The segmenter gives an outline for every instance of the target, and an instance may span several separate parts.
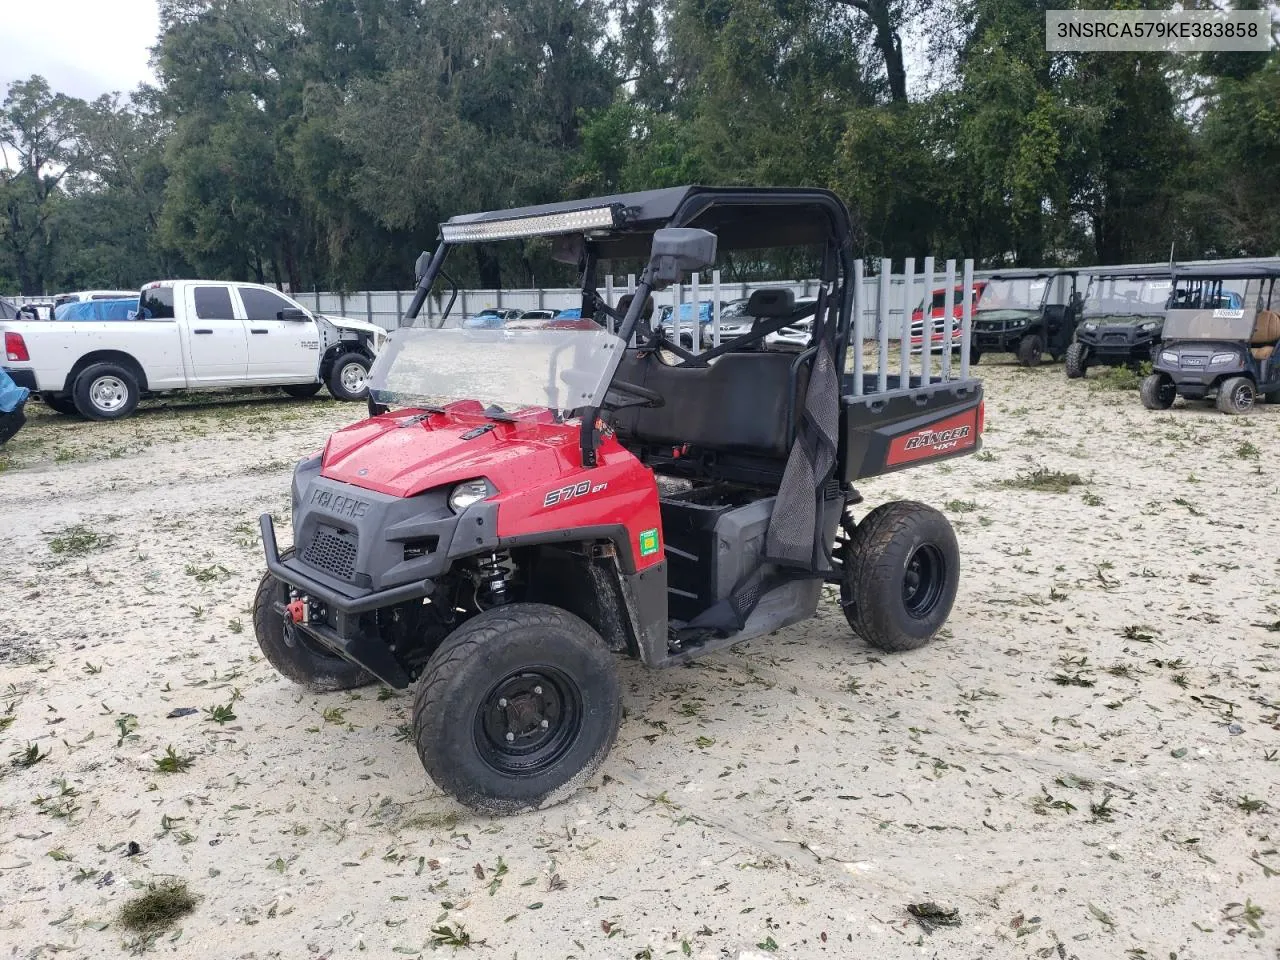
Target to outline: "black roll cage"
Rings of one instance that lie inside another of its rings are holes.
[[[631,248],[663,227],[700,227],[699,218],[713,210],[747,212],[754,207],[780,213],[777,243],[744,242],[740,246],[733,244],[735,223],[732,218],[717,230],[712,222],[703,227],[730,241],[728,248],[762,248],[800,245],[801,241],[786,239],[804,235],[806,244],[823,243],[821,288],[815,303],[790,315],[755,324],[752,330],[703,352],[691,352],[657,334],[643,345],[679,356],[681,365],[702,366],[719,356],[763,340],[765,336],[810,315],[814,315],[814,334],[804,358],[812,357],[816,345],[825,342],[831,350],[838,377],[843,377],[851,332],[854,294],[851,216],[842,201],[825,189],[687,188],[668,190],[452,218],[465,223],[517,219],[612,206],[621,225],[609,230],[584,232],[579,266],[584,319],[602,310],[619,322],[617,337],[631,345],[640,327],[645,302],[652,291],[661,288],[656,279],[657,265],[649,260],[641,273],[629,308],[623,316],[603,301],[597,289],[597,271],[605,244],[612,239]],[[498,242],[502,239],[446,242],[443,231],[399,325],[408,326],[416,319],[438,275],[450,279],[443,266],[451,247],[478,242]],[[581,444],[584,466],[596,466],[596,450],[600,439],[599,408],[581,409]],[[812,218],[815,205],[827,214],[826,230],[816,231]],[[674,208],[653,217],[651,207],[675,199]],[[457,295],[456,284],[445,313],[452,307]],[[786,215],[786,207],[795,207],[791,220]]]

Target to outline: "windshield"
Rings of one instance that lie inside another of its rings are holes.
[[[456,400],[469,399],[500,406],[504,414],[526,407],[541,407],[562,410],[600,406],[624,349],[623,341],[601,328],[589,329],[527,330],[432,328],[411,328],[394,330],[370,371],[370,392],[376,403],[402,406],[420,404],[434,406]]]
[[[1163,340],[1192,339],[1247,341],[1250,337],[1254,327],[1255,311],[1242,309],[1215,308],[1211,309],[1172,309],[1167,313],[1163,328]]]
[[[1162,315],[1172,287],[1171,280],[1119,278],[1095,278],[1090,284],[1083,309],[1084,317]]]
[[[1039,310],[1049,281],[1047,277],[1004,279],[993,279],[989,281],[983,291],[977,306],[977,312],[1000,310]]]

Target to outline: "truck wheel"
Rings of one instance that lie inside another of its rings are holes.
[[[1218,389],[1216,405],[1221,412],[1229,414],[1243,414],[1252,410],[1255,405],[1257,397],[1256,387],[1252,380],[1244,377],[1232,377],[1222,382]]]
[[[971,347],[970,354],[970,365],[977,365],[980,363],[983,353],[981,350]]]
[[[284,618],[273,609],[273,602],[289,603],[289,587],[267,572],[261,579],[254,599],[253,618],[256,637],[264,656],[282,676],[317,693],[338,691],[366,685],[374,681],[374,677],[362,668],[334,654],[304,635],[296,633],[292,647],[286,639]],[[291,548],[280,553],[281,560],[291,557],[294,552]]]
[[[1084,344],[1075,341],[1067,349],[1065,356],[1065,371],[1068,378],[1074,379],[1084,377],[1087,369],[1087,352]]]
[[[367,380],[370,362],[366,355],[356,352],[349,352],[341,355],[334,361],[327,380],[327,385],[330,392],[336,399],[346,401],[357,401],[365,399],[368,394]]]
[[[1140,386],[1140,394],[1144,407],[1150,410],[1165,410],[1171,407],[1176,397],[1176,389],[1173,383],[1160,374],[1151,374],[1143,379]]]
[[[951,524],[941,512],[920,502],[896,501],[879,506],[857,524],[843,554],[844,575],[841,584],[841,603],[852,630],[877,649],[896,653],[917,648],[930,641],[946,621],[955,599],[959,581],[959,547]]]
[[[1016,353],[1018,363],[1023,366],[1033,367],[1040,365],[1044,348],[1044,340],[1037,334],[1031,334],[1024,337],[1019,341]]]
[[[139,385],[133,372],[117,363],[97,363],[85,368],[77,377],[74,383],[72,394],[75,409],[87,419],[98,421],[123,419],[134,411],[140,398]]]
[[[322,384],[318,381],[314,383],[296,384],[283,386],[282,389],[288,396],[301,399],[314,396],[321,388]]]
[[[413,720],[417,751],[431,780],[465,805],[484,814],[504,815],[560,802],[583,784],[602,763],[614,742],[621,720],[621,690],[613,658],[601,637],[583,620],[557,607],[531,603],[516,603],[490,609],[474,617],[449,635],[429,659],[415,696]]]
[[[71,396],[58,396],[47,394],[41,394],[40,399],[46,406],[58,413],[63,415],[74,416],[79,414],[74,401]]]

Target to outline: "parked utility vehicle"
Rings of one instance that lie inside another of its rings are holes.
[[[973,318],[972,359],[975,363],[985,353],[1014,353],[1021,366],[1037,366],[1047,351],[1055,363],[1063,357],[1075,331],[1082,298],[1078,292],[1076,274],[1070,271],[1023,269],[1003,271],[989,277],[978,300]]]
[[[1136,364],[1154,359],[1154,351],[1160,340],[1165,311],[1172,289],[1170,268],[1103,267],[1092,269],[1074,339],[1065,352],[1065,372],[1068,379],[1084,377],[1089,366],[1120,366]]]
[[[563,799],[604,760],[619,728],[623,698],[613,653],[626,653],[653,667],[672,665],[812,617],[827,583],[837,584],[853,631],[881,650],[906,651],[930,641],[948,617],[959,584],[959,552],[953,529],[940,511],[908,500],[885,503],[856,521],[857,480],[977,451],[983,422],[982,387],[976,380],[929,381],[890,374],[881,393],[877,376],[845,373],[854,299],[851,221],[844,204],[824,189],[683,187],[457,217],[444,224],[435,254],[420,257],[418,287],[405,319],[412,322],[452,252],[469,243],[550,235],[561,258],[580,269],[584,316],[609,315],[618,329],[511,330],[401,328],[393,333],[371,372],[370,418],[331,435],[323,451],[298,463],[293,482],[293,548],[281,550],[270,514],[260,518],[267,568],[253,607],[260,648],[282,674],[315,690],[335,690],[380,680],[396,688],[417,682],[412,725],[420,758],[437,785],[475,809],[503,814]],[[797,312],[790,289],[755,291],[750,315],[768,320],[712,349],[686,350],[653,325],[653,292],[716,263],[717,252],[777,248],[785,242],[817,249],[824,265],[817,300]],[[636,291],[610,306],[596,289],[604,263],[647,257]],[[800,353],[744,348],[807,316],[815,326],[813,342]]]
[[[1216,398],[1217,408],[1228,415],[1249,412],[1262,394],[1270,403],[1280,401],[1280,266],[1247,265],[1174,267],[1175,290],[1164,320],[1163,336],[1152,374],[1141,382],[1141,398],[1147,409],[1169,409],[1178,395],[1189,400]],[[1227,294],[1224,283],[1243,280],[1242,306],[1238,309],[1220,306]]]
[[[180,280],[150,283],[140,292],[138,316],[124,321],[0,322],[6,369],[16,382],[39,394],[42,401],[57,411],[97,420],[115,420],[132,414],[142,396],[189,389],[281,386],[292,396],[311,396],[325,385],[338,400],[364,400],[368,370],[386,333],[380,327],[360,321],[316,315],[273,288],[254,284]]]

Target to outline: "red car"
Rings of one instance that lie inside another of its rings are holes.
[[[931,309],[932,326],[931,347],[941,345],[944,338],[944,319],[946,288],[938,288],[933,291]],[[960,327],[963,309],[963,287],[957,284],[953,293],[953,319],[952,346],[958,349],[960,341]],[[912,329],[911,344],[913,348],[920,348],[922,339],[923,303],[912,312]],[[971,315],[985,286],[985,281],[974,281],[972,288]]]

